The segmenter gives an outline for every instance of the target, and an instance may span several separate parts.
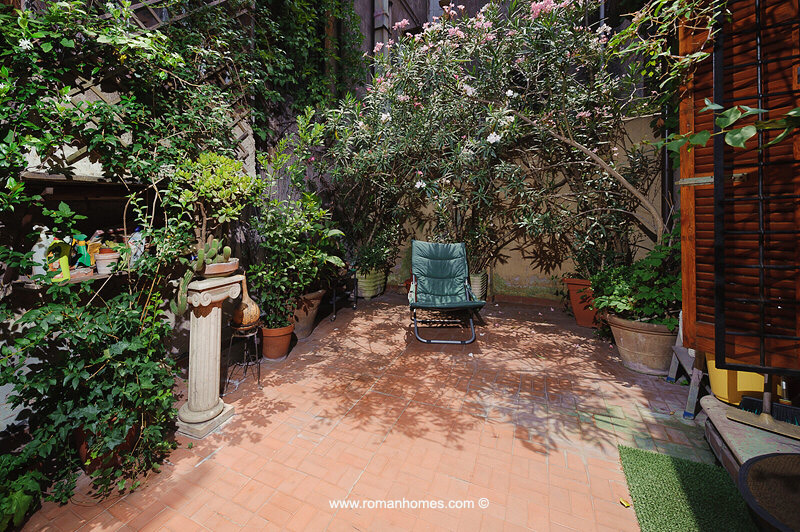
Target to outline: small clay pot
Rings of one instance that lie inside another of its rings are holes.
[[[265,358],[272,359],[278,359],[286,357],[288,354],[292,336],[294,329],[294,324],[285,327],[273,329],[271,328],[261,327],[262,339],[262,354]]]
[[[111,253],[102,253],[101,249],[101,253],[95,256],[95,264],[97,269],[97,273],[101,275],[105,275],[113,273],[114,266],[120,259],[120,254],[112,251]]]
[[[231,258],[226,262],[206,265],[201,272],[202,277],[207,278],[227,277],[237,271],[239,264],[239,258]]]

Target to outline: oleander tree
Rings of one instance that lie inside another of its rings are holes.
[[[586,13],[596,9],[594,2],[545,0],[487,4],[474,18],[464,16],[464,6],[447,5],[442,18],[425,25],[422,32],[375,45],[374,78],[361,99],[349,98],[324,114],[326,150],[315,162],[318,171],[327,177],[340,205],[377,204],[380,208],[354,210],[348,214],[376,232],[384,221],[386,226],[409,228],[417,223],[428,238],[466,242],[473,272],[493,264],[516,246],[537,266],[551,270],[571,258],[584,275],[612,264],[632,262],[637,245],[658,243],[666,230],[653,186],[662,168],[656,145],[632,142],[625,124],[634,117],[659,117],[663,107],[673,101],[683,76],[701,56],[677,57],[671,54],[669,39],[683,16],[702,21],[695,0],[653,0],[627,19],[626,26],[616,33],[602,23],[586,25]],[[395,29],[402,30],[408,21],[400,21]]]

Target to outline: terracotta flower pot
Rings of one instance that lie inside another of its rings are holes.
[[[572,278],[564,278],[563,281],[568,288],[570,302],[577,324],[584,327],[593,327],[597,325],[596,320],[597,311],[593,307],[593,295],[589,280]]]
[[[641,322],[624,319],[609,314],[606,318],[610,327],[624,365],[630,369],[639,372],[654,375],[667,375],[672,358],[673,349],[677,336],[677,331],[671,331],[664,325]]]
[[[239,263],[239,258],[231,258],[226,262],[206,265],[201,272],[202,277],[207,278],[211,278],[224,277],[232,274],[238,269]]]
[[[88,439],[90,433],[81,428],[74,430],[72,434],[73,438],[73,443],[81,460],[81,465],[87,473],[91,473],[101,468],[120,465],[120,456],[130,451],[134,446],[139,435],[139,426],[133,426],[129,430],[124,441],[123,441],[112,451],[96,457],[97,458],[90,459]]]
[[[266,358],[273,359],[279,359],[288,355],[289,349],[294,328],[294,324],[285,327],[273,329],[264,327],[261,327],[262,339],[262,355]]]
[[[98,274],[105,275],[113,273],[114,265],[118,263],[120,259],[120,254],[112,251],[111,253],[101,253],[95,256],[95,262]]]
[[[313,330],[317,313],[318,313],[320,305],[327,290],[323,289],[301,296],[294,312],[295,324],[294,332],[298,339],[302,339],[308,337]]]

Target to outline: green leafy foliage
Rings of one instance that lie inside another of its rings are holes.
[[[621,266],[604,270],[591,277],[594,305],[597,310],[611,312],[623,318],[667,325],[672,330],[677,326],[682,297],[681,286],[680,229],[676,222],[669,243],[658,244],[643,258],[628,266]]]
[[[604,25],[587,26],[584,3],[509,2],[507,8],[491,2],[470,19],[458,7],[446,6],[444,18],[425,25],[421,33],[401,35],[393,42],[375,44],[374,75],[362,98],[346,98],[317,117],[324,129],[312,164],[325,179],[319,193],[334,205],[333,216],[347,230],[348,251],[363,264],[382,268],[395,264],[396,248],[412,233],[430,240],[466,242],[472,272],[504,260],[512,249],[521,252],[536,267],[552,271],[571,259],[584,277],[610,265],[632,262],[638,247],[659,240],[664,230],[660,213],[648,198],[661,170],[659,152],[646,144],[634,145],[628,136],[631,117],[657,115],[691,61],[679,67],[669,49],[670,32],[699,2],[654,0],[632,16],[631,25],[616,36]],[[661,71],[666,60],[669,72],[662,77]]]
[[[230,1],[198,8],[195,3],[181,0],[168,3],[170,10],[189,14],[156,30],[144,30],[134,23],[129,2],[102,5],[68,0],[48,3],[42,9],[17,11],[3,5],[0,11],[0,174],[13,175],[28,164],[26,156],[33,151],[41,160],[43,169],[67,173],[75,172],[62,150],[64,145],[85,146],[110,180],[126,179],[145,182],[158,175],[162,168],[207,150],[232,154],[237,142],[231,129],[234,114],[245,103],[252,107],[252,123],[256,136],[265,142],[271,135],[269,120],[279,104],[287,100],[315,105],[328,99],[362,77],[363,62],[358,52],[360,34],[351,2],[328,0],[318,3],[288,0]],[[70,98],[77,90],[77,78],[90,83],[115,84],[119,99]],[[324,28],[329,17],[343,22],[341,36],[326,48]],[[255,33],[238,21],[242,9],[254,9]],[[219,85],[210,73],[218,73],[227,81]]]
[[[272,196],[269,188],[258,205],[259,213],[250,222],[258,237],[259,249],[257,259],[248,269],[247,275],[248,281],[261,308],[263,321],[267,327],[276,328],[289,325],[297,299],[306,292],[311,285],[345,265],[339,254],[339,239],[344,235],[332,222],[330,212],[323,208],[318,197],[310,192],[302,192],[299,200],[280,200]],[[262,155],[260,159],[265,168],[269,169],[268,179],[273,185],[278,177],[284,176],[299,185],[304,163],[286,153],[287,143],[284,139],[279,145],[275,156],[269,157]]]
[[[177,168],[170,180],[167,203],[179,207],[176,212],[181,213],[190,212],[194,223],[198,247],[204,244],[213,236],[222,237],[221,229],[231,221],[237,219],[251,197],[259,195],[262,184],[260,180],[248,175],[244,170],[243,163],[223,155],[205,152],[200,154],[195,160],[186,161]]]
[[[655,144],[659,147],[664,146],[670,151],[673,158],[676,162],[680,162],[680,149],[688,143],[692,146],[698,145],[705,146],[714,135],[722,135],[725,143],[736,148],[746,148],[748,141],[760,133],[775,131],[781,131],[762,146],[763,149],[783,141],[791,135],[800,125],[800,107],[792,109],[781,116],[775,118],[743,120],[749,117],[768,115],[770,111],[766,109],[754,108],[745,105],[733,107],[726,109],[721,105],[714,103],[706,98],[705,105],[701,112],[713,111],[717,113],[715,123],[719,130],[716,134],[708,130],[703,130],[696,132],[670,134],[666,139]]]
[[[43,493],[50,499],[63,502],[71,496],[81,467],[90,472],[98,494],[137,488],[139,476],[153,468],[174,445],[167,436],[175,413],[173,406],[174,365],[163,343],[172,332],[162,310],[163,263],[156,254],[139,259],[148,268],[129,270],[124,279],[125,290],[101,295],[102,287],[88,283],[65,284],[52,282],[54,271],[34,278],[42,287],[38,296],[20,316],[5,300],[0,301],[0,316],[9,335],[0,342],[0,385],[10,385],[9,406],[22,408],[15,422],[27,425],[27,437],[20,447],[0,456],[4,479],[0,491],[0,528],[18,526],[27,513],[36,508]],[[9,185],[0,195],[6,216],[22,205],[43,211],[63,235],[75,235],[75,222],[83,218],[62,201],[56,209],[43,209],[37,197],[27,196],[24,187],[11,180]],[[21,252],[3,243],[0,247],[0,259],[9,268],[28,269],[31,264],[31,252]],[[82,441],[84,455],[79,454],[78,441]],[[168,250],[160,258],[170,257]]]

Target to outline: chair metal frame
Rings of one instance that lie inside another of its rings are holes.
[[[466,311],[469,317],[468,322],[470,327],[471,335],[470,339],[466,340],[439,340],[427,339],[420,336],[418,329],[418,324],[431,324],[435,323],[442,324],[461,324],[463,320],[457,319],[417,319],[416,307],[412,311],[412,317],[415,337],[421,342],[428,344],[441,344],[466,345],[475,341],[476,337],[472,309],[429,309],[438,312],[453,312]],[[465,294],[469,300],[475,300],[469,284],[465,280]],[[412,285],[416,285],[417,281],[416,276],[412,274]]]

